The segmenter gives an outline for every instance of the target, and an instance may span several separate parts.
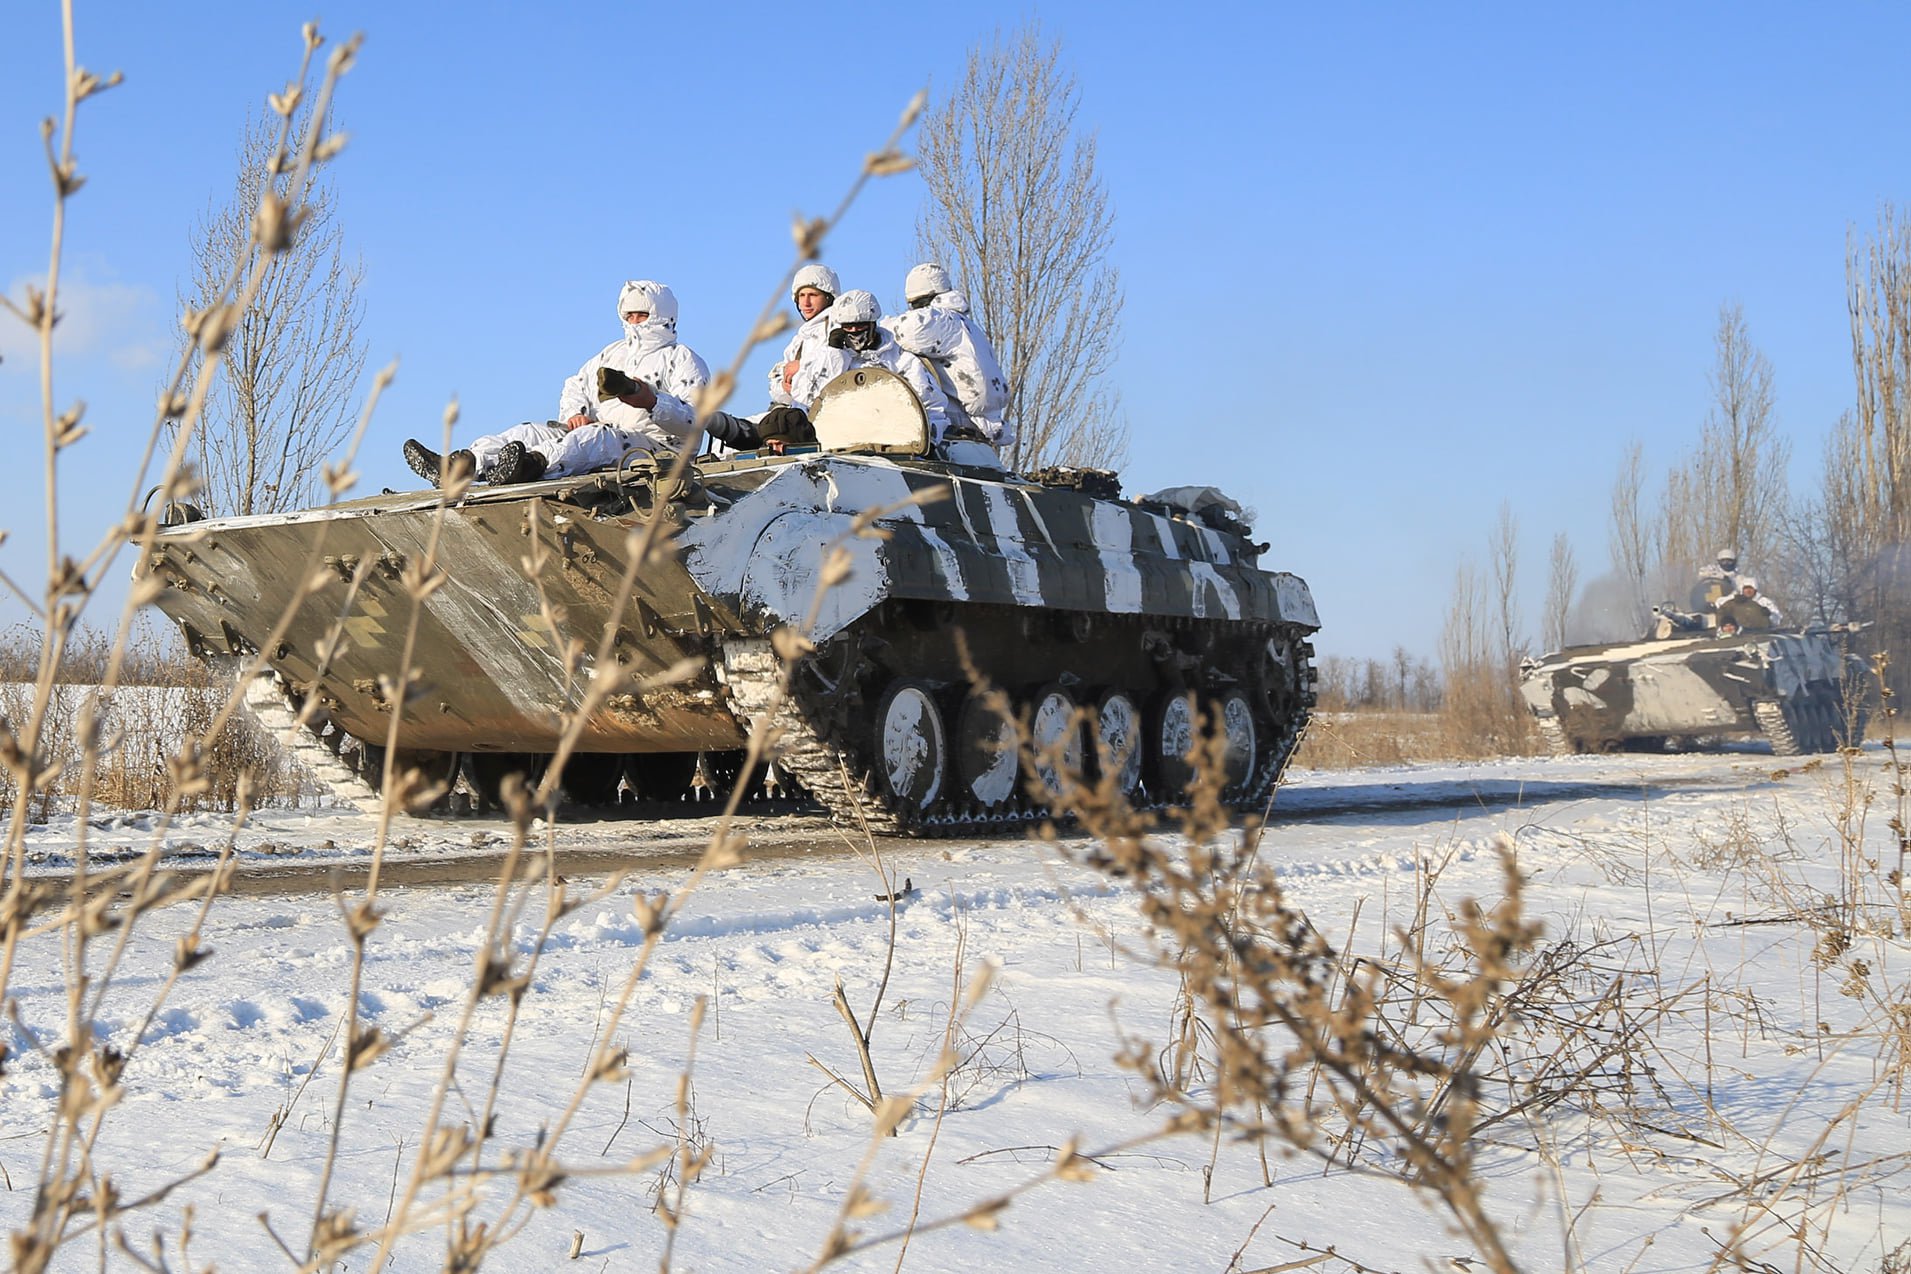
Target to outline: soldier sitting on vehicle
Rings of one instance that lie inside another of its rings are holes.
[[[967,295],[954,289],[948,272],[938,263],[921,263],[907,272],[904,295],[911,308],[887,322],[898,346],[922,359],[936,377],[947,399],[947,410],[952,429],[968,430],[1001,449],[1013,444],[1014,435],[1003,419],[1009,398],[1009,387],[991,343],[970,314]]]
[[[839,374],[857,367],[882,367],[901,376],[920,401],[933,439],[939,442],[951,423],[947,397],[925,361],[902,348],[888,330],[880,325],[881,311],[875,295],[861,289],[843,293],[829,309],[827,346],[799,369],[791,385],[792,401],[807,410],[824,387]]]
[[[626,335],[592,357],[562,387],[557,421],[529,422],[477,439],[443,459],[414,438],[403,445],[406,462],[420,477],[443,486],[446,470],[504,484],[568,476],[616,465],[630,449],[668,455],[687,437],[695,421],[694,402],[710,375],[703,359],[676,339],[678,303],[670,287],[647,279],[624,283],[616,307]]]
[[[1783,622],[1783,616],[1775,604],[1759,592],[1757,581],[1749,576],[1742,576],[1737,579],[1739,591],[1717,603],[1718,625],[1721,635],[1731,635],[1727,630],[1728,624],[1733,631],[1763,631]]]
[[[1708,564],[1700,569],[1691,596],[1691,608],[1702,612],[1714,609],[1719,602],[1739,591],[1736,550],[1727,548],[1718,552],[1715,563]]]
[[[706,433],[735,450],[765,449],[780,452],[787,446],[816,441],[816,435],[807,415],[819,394],[836,376],[858,367],[881,367],[898,374],[920,401],[932,438],[940,439],[949,426],[948,400],[924,361],[900,348],[889,331],[880,325],[880,306],[873,294],[862,290],[844,292],[823,314],[827,324],[825,344],[808,348],[789,385],[790,405],[777,405],[758,418],[742,417],[721,411],[711,412],[704,422]]]
[[[814,263],[797,270],[792,283],[792,301],[803,321],[787,343],[782,356],[770,371],[770,400],[773,406],[791,406],[790,384],[805,358],[827,346],[827,311],[840,291],[840,281],[835,272],[825,265]]]
[[[807,419],[806,405],[792,402],[789,385],[805,361],[813,361],[827,346],[828,312],[841,285],[837,274],[824,264],[814,263],[797,270],[792,281],[792,301],[803,320],[769,373],[770,410],[754,416],[741,416],[713,410],[704,420],[704,430],[711,442],[713,454],[719,457],[735,452],[765,450],[782,455],[788,447],[814,443],[815,434]]]

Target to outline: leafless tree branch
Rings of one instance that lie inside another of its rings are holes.
[[[303,217],[287,250],[266,258],[259,292],[231,328],[220,373],[207,398],[193,445],[204,503],[217,515],[245,515],[307,507],[318,493],[321,464],[347,436],[353,417],[352,401],[364,366],[366,347],[360,336],[362,266],[346,258],[333,189],[322,177],[312,182]],[[264,252],[252,239],[263,195],[281,191],[290,177],[274,117],[264,114],[249,123],[239,149],[235,190],[227,202],[211,207],[192,233],[192,278],[180,300],[183,314],[205,310],[220,295],[236,254]]]
[[[1011,389],[1007,418],[1018,434],[1008,460],[1019,471],[1055,463],[1116,468],[1126,456],[1127,436],[1116,392],[1103,381],[1115,358],[1123,298],[1116,269],[1107,262],[1115,220],[1105,187],[1095,173],[1096,139],[1077,130],[1078,86],[1060,66],[1060,46],[1033,25],[970,50],[964,78],[949,97],[926,116],[920,131],[918,165],[929,194],[918,224],[918,246],[926,257],[943,260],[969,291],[974,315],[994,344]]]

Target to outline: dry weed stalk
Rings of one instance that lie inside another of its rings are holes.
[[[1641,1091],[1635,1077],[1609,1095],[1598,1085],[1567,1081],[1579,1108],[1608,1120],[1609,1141],[1645,1164],[1675,1161],[1703,1146],[1711,1173],[1724,1187],[1688,1204],[1690,1212],[1728,1212],[1711,1230],[1716,1252],[1710,1270],[1787,1268],[1844,1274],[1830,1241],[1864,1196],[1887,1197],[1909,1158],[1901,1153],[1869,1154],[1858,1146],[1861,1127],[1900,1115],[1911,1039],[1911,993],[1900,977],[1906,935],[1901,870],[1906,784],[1895,743],[1888,685],[1880,670],[1885,764],[1874,771],[1876,753],[1848,747],[1832,763],[1807,763],[1822,793],[1823,817],[1801,821],[1776,803],[1770,811],[1739,810],[1726,815],[1718,832],[1697,831],[1695,852],[1673,852],[1648,822],[1639,854],[1661,865],[1651,880],[1663,908],[1617,965],[1630,984],[1613,998],[1633,1021],[1626,1038],[1613,1038],[1610,1058],[1652,1081]],[[1783,1090],[1765,1090],[1749,1115],[1715,1103],[1713,1046],[1738,1032],[1743,1058],[1757,1039],[1814,1062]],[[1802,1001],[1795,1010],[1735,983],[1750,973],[1743,934],[1787,934],[1762,949],[1797,953]],[[1656,1022],[1696,1009],[1704,1014],[1702,1055],[1679,1057],[1658,1046]],[[1820,1104],[1838,1063],[1868,1065],[1869,1078],[1848,1086],[1835,1110],[1810,1117],[1810,1137],[1784,1136],[1805,1110]],[[1749,915],[1722,911],[1725,883],[1693,897],[1686,878],[1690,868],[1741,880]],[[1685,979],[1675,978],[1655,953],[1673,929],[1689,925],[1695,940]],[[1872,808],[1879,803],[1877,774],[1891,790],[1889,853],[1868,845]],[[1644,883],[1636,867],[1610,860],[1602,864],[1613,883]],[[1674,920],[1665,904],[1682,895],[1688,916]],[[1713,943],[1734,943],[1724,960],[1713,959]],[[1719,1151],[1751,1156],[1743,1170]],[[1659,987],[1652,999],[1638,994],[1647,985]]]
[[[147,855],[128,868],[91,871],[87,830],[100,759],[120,742],[106,733],[96,699],[82,706],[77,718],[79,842],[65,909],[53,923],[67,951],[66,1014],[58,1046],[47,1050],[62,1093],[46,1137],[31,1224],[8,1236],[15,1269],[43,1270],[63,1244],[92,1231],[104,1253],[124,1214],[156,1204],[182,1182],[211,1169],[211,1162],[136,1199],[124,1199],[93,1155],[108,1113],[122,1099],[125,1067],[177,977],[207,958],[202,935],[207,906],[229,881],[232,845],[229,839],[217,869],[187,883],[158,870],[160,848],[172,813],[209,791],[204,744],[224,731],[237,697],[236,689],[206,727],[168,758],[164,814]],[[183,354],[153,422],[126,513],[82,561],[62,554],[58,530],[57,477],[61,452],[84,437],[81,406],[55,413],[51,338],[58,318],[67,203],[85,182],[73,159],[78,108],[85,99],[120,82],[118,73],[102,78],[78,66],[71,3],[62,6],[66,81],[63,124],[43,127],[56,198],[46,286],[27,285],[24,301],[0,298],[6,309],[33,327],[38,337],[45,459],[48,571],[42,602],[20,594],[44,628],[31,704],[0,728],[0,752],[16,795],[9,812],[0,916],[0,994],[17,1020],[21,1005],[8,994],[19,946],[40,931],[33,914],[52,892],[27,876],[25,828],[35,796],[49,790],[70,764],[50,747],[57,706],[54,688],[96,582],[126,546],[148,549],[160,523],[137,499],[167,417],[180,417],[179,440],[161,473],[158,490],[168,503],[191,491],[192,479],[182,466],[183,445],[199,417],[209,376],[216,373],[234,316],[250,303],[260,284],[261,265],[295,235],[312,166],[335,152],[315,122],[289,166],[285,192],[261,203],[258,242],[237,256],[213,306],[187,317],[204,369],[188,395],[180,392],[186,359]],[[130,934],[143,916],[161,907],[195,899],[201,905],[137,1031],[117,1042],[97,1037],[93,1024],[125,956]],[[102,697],[120,684],[136,609],[155,595],[149,579],[129,596],[99,679]],[[334,51],[317,92],[316,120],[355,53],[356,41]],[[286,96],[299,97],[321,39],[308,25],[299,78]],[[253,797],[248,787],[237,791],[235,838]],[[90,949],[108,935],[115,939],[96,969]],[[283,128],[277,152],[286,156]]]
[[[917,1225],[920,1221],[924,1193],[930,1166],[951,1101],[950,1080],[956,1066],[942,1066],[936,1085],[937,1097],[929,1134],[916,1175],[907,1222],[898,1246],[895,1273],[900,1273]],[[968,932],[967,914],[959,899],[951,895],[951,904],[955,928],[955,942],[951,960],[949,1009],[941,1041],[941,1055],[946,1058],[955,1055],[955,1038],[962,1023],[957,1007],[966,1000]]]
[[[1449,948],[1436,954],[1428,946],[1431,886],[1423,886],[1414,924],[1399,934],[1406,1005],[1389,1003],[1389,969],[1338,951],[1288,899],[1277,875],[1259,856],[1262,820],[1250,818],[1238,835],[1223,794],[1227,784],[1226,735],[1205,719],[1190,757],[1195,773],[1181,806],[1167,812],[1176,836],[1158,837],[1155,817],[1134,809],[1121,792],[1118,758],[1099,756],[1094,779],[1069,765],[1067,737],[1037,748],[1028,721],[969,664],[965,671],[992,710],[1013,721],[1028,791],[1062,816],[1072,817],[1094,837],[1087,848],[1063,851],[1111,877],[1133,883],[1158,962],[1177,971],[1181,987],[1170,1053],[1132,1036],[1117,1060],[1177,1113],[1145,1138],[1225,1129],[1248,1140],[1281,1143],[1332,1162],[1349,1148],[1377,1141],[1388,1171],[1438,1198],[1489,1266],[1500,1274],[1516,1269],[1483,1202],[1471,1136],[1484,1116],[1485,1065],[1519,1007],[1511,993],[1527,978],[1541,930],[1522,913],[1522,882],[1510,839],[1499,845],[1506,892],[1491,908],[1467,899],[1449,918]],[[1061,1157],[1084,1174],[1096,1158],[1071,1145]],[[1079,710],[1075,727],[1098,739],[1091,713]],[[1213,1081],[1197,1091],[1186,1083],[1211,1065]],[[1060,840],[1051,822],[1041,832],[1052,844]]]
[[[912,883],[897,885],[887,860],[882,855],[866,820],[852,833],[846,828],[840,833],[845,844],[874,871],[881,891],[875,898],[886,905],[887,928],[882,969],[866,1017],[859,1020],[838,977],[831,1001],[849,1029],[864,1079],[864,1087],[860,1090],[815,1056],[806,1054],[807,1061],[828,1076],[833,1085],[841,1088],[873,1115],[880,1115],[884,1099],[871,1050],[874,1028],[894,972],[899,908],[914,892]],[[870,522],[867,534],[881,534]]]
[[[1506,896],[1492,908],[1465,901],[1453,921],[1451,959],[1431,959],[1422,940],[1403,932],[1414,1004],[1439,1004],[1441,1023],[1410,1038],[1383,1014],[1385,971],[1367,962],[1350,965],[1287,897],[1277,874],[1259,858],[1259,822],[1236,834],[1224,803],[1226,737],[1210,727],[1196,744],[1197,775],[1177,812],[1179,848],[1152,834],[1151,822],[1128,808],[1108,779],[1093,785],[1072,774],[1055,800],[1097,838],[1075,856],[1101,872],[1133,883],[1160,962],[1178,971],[1188,1003],[1200,1006],[1201,1037],[1212,1051],[1213,1083],[1198,1092],[1176,1084],[1190,1067],[1160,1068],[1155,1046],[1132,1036],[1118,1060],[1147,1084],[1155,1099],[1177,1110],[1174,1128],[1212,1131],[1219,1122],[1240,1137],[1270,1139],[1332,1161],[1340,1143],[1381,1142],[1410,1184],[1437,1197],[1491,1268],[1504,1272],[1514,1267],[1480,1195],[1471,1137],[1482,1115],[1480,1059],[1493,1045],[1507,1017],[1507,989],[1520,983],[1540,933],[1521,910],[1521,882],[1510,843],[1502,847]]]
[[[952,1001],[939,1052],[927,1073],[906,1096],[884,1098],[876,1113],[876,1123],[834,1222],[809,1270],[813,1272],[844,1258],[890,1244],[899,1244],[898,1269],[910,1242],[918,1236],[959,1225],[987,1232],[998,1228],[1000,1215],[1018,1198],[1053,1181],[1086,1182],[1093,1179],[1098,1161],[1162,1136],[1158,1130],[1098,1151],[1083,1151],[1074,1140],[1056,1150],[1044,1171],[1008,1190],[979,1201],[959,1211],[925,1221],[921,1217],[921,1191],[948,1103],[947,1084],[961,1061],[954,1043],[993,985],[993,966],[983,965],[974,978],[965,979],[966,940],[960,935],[952,975]],[[920,1161],[910,1215],[900,1229],[869,1234],[855,1227],[887,1211],[890,1204],[869,1191],[865,1182],[885,1141],[931,1089],[939,1094],[932,1134]]]
[[[181,880],[158,866],[170,814],[203,798],[212,785],[210,746],[233,725],[243,686],[263,668],[263,655],[246,660],[216,709],[166,761],[165,811],[148,852],[134,864],[97,872],[88,865],[85,815],[100,779],[99,758],[115,751],[95,708],[64,713],[54,693],[94,582],[124,548],[150,554],[161,520],[131,498],[128,512],[84,561],[62,556],[57,531],[57,460],[83,433],[80,407],[56,414],[52,381],[52,330],[57,318],[67,202],[83,184],[72,156],[78,104],[121,78],[94,76],[75,61],[71,0],[63,8],[66,85],[63,127],[45,129],[56,196],[46,285],[0,302],[38,332],[46,455],[48,582],[40,604],[3,579],[35,612],[43,628],[30,702],[9,704],[0,744],[11,791],[0,915],[0,997],[18,1020],[21,1004],[6,994],[22,943],[56,936],[67,946],[68,992],[60,1045],[46,1050],[62,1090],[43,1150],[32,1221],[9,1237],[13,1268],[44,1270],[61,1247],[88,1234],[145,1265],[123,1234],[123,1220],[212,1168],[213,1159],[138,1198],[123,1198],[93,1154],[109,1113],[122,1098],[124,1068],[177,978],[210,958],[203,936],[209,907],[230,881],[235,841],[256,794],[240,784],[234,824],[215,870]],[[455,482],[441,494],[428,546],[402,579],[412,605],[399,661],[379,688],[393,709],[385,743],[382,805],[364,894],[338,900],[351,953],[347,1007],[339,1023],[343,1056],[309,1233],[295,1245],[261,1221],[293,1267],[323,1269],[366,1247],[382,1265],[402,1235],[442,1226],[448,1268],[475,1269],[580,1171],[559,1161],[563,1139],[590,1090],[625,1076],[626,1054],[610,1044],[665,928],[706,873],[738,861],[743,839],[733,830],[739,786],[689,883],[673,895],[635,900],[645,938],[581,1078],[557,1121],[529,1149],[497,1149],[495,1125],[507,1061],[524,997],[557,920],[620,884],[579,899],[555,876],[553,839],[520,883],[534,812],[553,804],[557,779],[586,721],[614,692],[636,688],[609,653],[638,571],[667,547],[669,529],[657,511],[636,530],[612,616],[597,640],[594,670],[567,719],[557,756],[536,796],[506,785],[514,828],[477,958],[402,1191],[396,1184],[383,1222],[361,1226],[361,1208],[332,1202],[332,1176],[345,1145],[348,1093],[398,1042],[358,1017],[367,950],[381,926],[380,883],[394,812],[431,803],[445,779],[403,767],[397,745],[405,711],[421,692],[422,676],[412,665],[420,608],[445,581],[435,551],[447,511],[465,490]],[[268,264],[294,244],[307,218],[303,202],[314,167],[339,155],[344,138],[325,132],[333,92],[358,53],[356,37],[333,50],[314,89],[309,82],[322,37],[308,24],[299,74],[270,102],[280,121],[270,163],[283,184],[264,183],[249,235],[208,305],[185,319],[193,340],[172,369],[132,489],[141,491],[167,421],[176,422],[156,490],[163,507],[192,494],[195,481],[183,463],[236,320],[253,304]],[[137,1030],[120,1042],[99,1038],[92,1026],[142,918],[160,907],[195,902],[199,908]],[[736,356],[698,403],[700,416],[722,404],[750,350],[788,324],[777,308],[797,265],[813,258],[869,178],[908,169],[897,145],[923,106],[919,95],[831,215],[797,223],[795,259]],[[63,775],[76,768],[80,843],[71,883],[59,890],[26,875],[24,830],[34,808],[46,810]],[[341,573],[325,560],[321,525],[292,603],[258,645],[274,649],[306,599],[343,587],[330,630],[320,639],[321,671],[345,648],[344,626],[371,563]],[[509,1006],[482,1107],[456,1126],[445,1117],[480,1003],[499,997]],[[136,611],[166,585],[149,577],[132,591],[98,682],[107,694],[119,683]],[[333,499],[355,484],[351,463],[394,367],[380,372],[339,462],[323,469]],[[543,921],[524,958],[514,956],[512,937],[540,887]],[[700,1164],[680,1144],[672,1229]],[[767,720],[750,737],[747,766],[762,760],[775,740]],[[666,481],[680,481],[700,443],[693,435],[674,458]],[[800,630],[779,634],[779,651],[791,663],[807,649]],[[826,567],[818,598],[847,573],[840,553]],[[480,1216],[487,1186],[509,1183],[496,1212]],[[535,532],[530,569],[535,578],[549,563]],[[109,936],[114,944],[96,970],[88,948]],[[53,730],[71,715],[77,726],[71,748]],[[610,1168],[635,1173],[658,1160],[650,1154]],[[587,644],[564,645],[574,677]],[[542,618],[554,632],[560,620],[546,599]],[[66,905],[45,918],[38,914],[62,893]],[[309,121],[302,137],[291,137],[294,118]],[[874,534],[875,512],[857,529]]]
[[[645,691],[681,679],[692,670],[678,666],[650,679],[636,679],[614,656],[616,634],[643,568],[668,550],[672,527],[661,501],[628,533],[625,565],[577,702],[563,712],[559,744],[535,793],[508,785],[505,795],[514,828],[482,944],[479,969],[446,1052],[419,1142],[428,1152],[418,1156],[391,1219],[374,1231],[358,1232],[348,1209],[327,1210],[323,1183],[307,1257],[325,1264],[362,1245],[375,1246],[374,1264],[383,1264],[400,1238],[418,1228],[449,1223],[447,1259],[457,1268],[477,1268],[492,1250],[521,1231],[534,1209],[552,1206],[562,1182],[580,1170],[560,1163],[559,1152],[592,1090],[627,1078],[628,1055],[615,1044],[637,988],[668,926],[708,874],[740,863],[747,839],[735,828],[744,785],[734,784],[704,851],[687,882],[673,893],[636,896],[633,905],[644,939],[600,1027],[601,1039],[560,1113],[530,1150],[504,1153],[494,1164],[484,1160],[520,1003],[555,922],[590,899],[574,899],[556,877],[554,810],[560,778],[588,722],[615,694]],[[723,404],[751,350],[780,331],[778,304],[796,267],[813,256],[869,178],[906,168],[895,149],[921,109],[921,96],[908,107],[882,150],[870,156],[835,213],[797,226],[797,256],[729,368],[714,378],[697,403],[699,428],[686,438],[658,486],[682,482],[701,441],[701,420]],[[414,602],[400,666],[410,671],[386,696],[395,705],[386,754],[385,790],[427,804],[440,793],[419,776],[392,773],[402,713],[418,694],[422,674],[411,667],[412,645],[422,601],[445,581],[435,563],[436,529],[469,480],[442,489],[431,547],[406,577]],[[486,1116],[474,1127],[448,1128],[442,1121],[478,1002],[493,993],[506,995],[509,1015],[485,1097]],[[778,735],[773,720],[788,694],[788,670],[812,647],[807,638],[828,593],[846,578],[848,554],[837,545],[828,555],[805,621],[775,634],[784,669],[769,712],[750,730],[742,768],[748,774],[770,756]],[[509,942],[522,899],[508,905],[536,812],[544,812],[543,863],[522,888],[545,882],[545,922],[522,966],[511,960]],[[353,945],[354,1012],[365,939],[379,922],[375,901],[391,804],[386,801],[365,897],[348,912]],[[557,637],[561,622],[541,583],[554,561],[535,525],[524,565],[538,588],[542,621]],[[705,1160],[678,1163],[675,1205],[660,1211],[668,1226],[666,1269],[689,1188]],[[494,1178],[509,1185],[493,1216],[475,1220],[479,1190]],[[666,1145],[612,1169],[636,1174],[671,1156]],[[576,676],[585,650],[577,641],[554,642],[564,653],[567,678]],[[851,534],[880,535],[881,509],[859,517]],[[347,1032],[375,1057],[385,1045],[374,1029]],[[356,1066],[348,1064],[339,1080],[338,1119]],[[427,1184],[443,1185],[448,1194],[430,1206],[420,1204]],[[338,1155],[337,1122],[326,1171]]]

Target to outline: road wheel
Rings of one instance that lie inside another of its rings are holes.
[[[1170,692],[1160,696],[1147,715],[1146,756],[1151,791],[1160,800],[1176,800],[1184,796],[1195,771],[1191,755],[1194,751],[1197,737],[1195,710],[1191,694]]]
[[[405,813],[422,814],[433,808],[448,808],[447,796],[459,773],[462,754],[455,752],[400,748],[394,757],[392,769],[394,780],[409,770],[420,771],[422,786],[415,789]],[[360,754],[360,777],[375,790],[385,793],[384,771],[386,750],[383,746],[365,743]]]
[[[943,717],[930,688],[921,682],[905,678],[890,685],[877,706],[874,758],[876,774],[895,810],[915,816],[926,812],[941,798],[948,784],[949,750]]]
[[[1133,698],[1121,689],[1109,689],[1098,699],[1095,711],[1096,754],[1092,759],[1097,775],[1112,773],[1116,776],[1116,787],[1125,798],[1132,798],[1140,786],[1144,755],[1142,715]]]
[[[953,751],[953,764],[958,798],[988,812],[1011,803],[1015,796],[1020,766],[1014,724],[988,706],[979,695],[967,695],[956,717]]]
[[[1227,694],[1219,703],[1219,718],[1226,737],[1225,769],[1228,791],[1233,792],[1243,789],[1252,778],[1259,755],[1259,732],[1248,695],[1237,689]]]
[[[597,753],[574,753],[565,764],[561,782],[566,799],[573,804],[596,807],[614,805],[623,768],[621,755]]]
[[[1035,772],[1051,800],[1061,794],[1064,784],[1077,781],[1083,772],[1084,752],[1083,734],[1074,698],[1059,685],[1050,685],[1039,692],[1032,701],[1030,720],[1031,745],[1035,753]]]
[[[471,753],[464,758],[463,769],[465,778],[487,809],[502,810],[504,806],[502,795],[503,783],[508,774],[520,775],[528,794],[541,779],[550,759],[546,755],[526,753]]]

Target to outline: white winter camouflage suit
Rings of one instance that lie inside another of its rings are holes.
[[[784,365],[793,360],[804,366],[818,353],[827,349],[828,307],[802,324],[786,345],[781,358],[771,367],[768,378],[771,404],[784,406],[793,405],[792,394],[785,388],[783,376]]]
[[[556,422],[527,422],[471,443],[479,477],[488,474],[504,444],[516,440],[546,457],[545,477],[563,477],[615,466],[629,448],[669,454],[677,449],[694,424],[694,399],[710,377],[705,360],[676,340],[676,301],[668,286],[650,283],[649,318],[638,324],[625,323],[626,336],[593,356],[562,386]],[[651,384],[658,398],[651,409],[634,408],[616,399],[597,401],[597,374],[606,365]],[[567,431],[563,422],[581,413],[590,423]]]
[[[937,294],[928,305],[910,309],[885,321],[901,348],[922,358],[933,371],[946,394],[951,423],[972,425],[999,447],[1011,445],[1015,437],[1002,418],[1008,403],[1008,386],[990,342],[968,314],[969,303],[964,293],[952,290]]]
[[[881,366],[901,376],[921,401],[930,427],[932,440],[939,441],[951,422],[950,402],[924,360],[903,350],[888,329],[877,326],[881,339],[875,349],[866,352],[832,347],[825,343],[806,355],[791,385],[790,396],[795,405],[809,411],[816,396],[837,375],[857,367]]]
[[[1754,590],[1754,596],[1749,599],[1767,611],[1774,626],[1784,625],[1785,620],[1782,612],[1775,602],[1761,592],[1755,578],[1747,574],[1735,572],[1724,572],[1726,578],[1732,589],[1711,602],[1712,609],[1723,612],[1727,603],[1740,595],[1740,590],[1748,586]]]

